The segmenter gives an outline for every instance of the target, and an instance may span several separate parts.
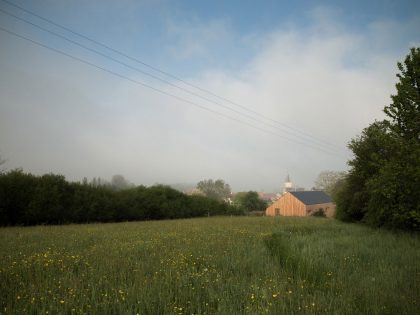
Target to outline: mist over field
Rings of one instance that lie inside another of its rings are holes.
[[[396,60],[401,60],[409,47],[419,43],[420,18],[414,13],[419,4],[409,1],[398,4],[375,2],[368,4],[302,4],[268,3],[257,12],[245,3],[241,14],[225,3],[214,4],[212,9],[178,3],[125,1],[117,3],[99,1],[67,3],[58,2],[22,1],[18,4],[51,20],[188,82],[200,90],[57,27],[2,1],[0,7],[10,15],[1,11],[1,27],[33,40],[177,97],[168,96],[45,48],[0,30],[0,155],[7,160],[6,169],[20,168],[38,174],[51,172],[65,175],[70,180],[98,177],[109,179],[115,174],[122,174],[134,184],[175,183],[194,184],[205,178],[222,178],[235,190],[256,190],[279,191],[287,173],[298,186],[310,189],[319,172],[326,169],[342,171],[347,169],[346,161],[352,156],[345,145],[366,126],[383,116],[382,108],[390,102],[390,94],[394,93]],[[129,65],[132,69],[15,18],[9,14],[23,18]],[[164,79],[164,83],[133,69],[133,67]]]

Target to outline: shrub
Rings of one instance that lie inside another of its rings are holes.
[[[325,212],[323,208],[319,208],[318,210],[314,211],[311,215],[315,217],[326,217]]]
[[[5,173],[0,173],[0,225],[19,225],[52,224],[92,222],[103,222],[170,219],[222,215],[243,215],[243,210],[229,205],[224,202],[202,196],[188,196],[168,186],[160,185],[149,187],[140,186],[123,190],[116,190],[109,186],[95,186],[84,184],[67,182],[63,176],[51,174],[40,176],[25,173],[21,170],[15,170]]]

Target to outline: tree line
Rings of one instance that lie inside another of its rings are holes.
[[[420,48],[412,48],[403,63],[398,63],[398,81],[396,85],[397,94],[391,96],[392,103],[383,109],[387,117],[384,121],[377,121],[364,129],[361,135],[350,142],[349,146],[355,157],[348,162],[350,169],[345,179],[338,182],[334,192],[334,197],[337,204],[337,218],[346,221],[360,221],[376,227],[385,227],[409,230],[420,230]]]
[[[184,218],[220,215],[238,215],[243,214],[242,209],[230,205],[225,202],[204,196],[197,195],[189,196],[162,184],[149,187],[140,186],[118,189],[111,185],[93,185],[86,181],[80,182],[67,182],[63,175],[48,174],[40,176],[36,176],[18,169],[0,173],[0,225],[21,225],[108,222],[139,220],[154,220]]]
[[[239,192],[234,195],[232,194],[230,186],[221,179],[218,179],[214,181],[211,179],[207,179],[199,182],[196,186],[196,194],[200,194],[208,197],[214,199],[221,201],[226,201],[236,207],[240,211],[246,214],[256,211],[264,211],[268,206],[267,202],[260,198],[256,191]]]

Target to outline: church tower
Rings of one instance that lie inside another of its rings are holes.
[[[289,175],[289,173],[286,177],[284,184],[283,193],[284,193],[288,192],[293,191],[293,185],[290,179]]]

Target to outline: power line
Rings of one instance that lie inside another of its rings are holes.
[[[161,78],[137,68],[123,62],[108,55],[79,43],[60,34],[56,33],[37,24],[31,22],[27,20],[8,12],[0,8],[0,12],[35,27],[43,31],[65,40],[73,44],[113,61],[122,65],[128,68],[153,78],[166,84],[176,88],[182,91],[202,99],[206,101],[214,104],[218,106],[231,111],[237,114],[270,127],[278,129],[295,137],[304,141],[308,140],[288,130],[281,129],[275,125],[269,124],[262,120],[236,110],[228,106],[219,103],[195,93]],[[331,150],[331,148],[321,144],[319,144],[327,149]]]
[[[275,123],[302,135],[300,138],[304,137],[312,141],[315,141],[324,146],[329,146],[330,148],[339,148],[341,152],[342,148],[336,145],[307,133],[284,123],[261,114],[249,108],[232,101],[222,96],[220,96],[208,90],[188,82],[179,77],[169,73],[142,61],[137,58],[132,57],[118,50],[87,36],[82,34],[62,25],[24,8],[7,0],[1,0],[4,2],[44,21],[91,42],[97,45],[107,49],[124,57],[138,63],[151,69],[183,83],[189,86],[213,96],[219,99],[229,103],[271,122]],[[194,93],[187,90],[183,90],[191,94]],[[212,102],[220,106],[224,106],[218,103]],[[201,96],[197,97],[203,98],[209,101],[208,99]],[[292,134],[290,131],[286,133]],[[164,79],[157,79],[162,81]],[[182,88],[178,86],[176,88]],[[233,111],[238,112],[229,108]],[[140,70],[136,70],[139,71],[144,72]],[[154,76],[149,74],[147,75]]]
[[[248,126],[263,132],[271,134],[282,138],[290,142],[299,144],[310,147],[313,149],[318,150],[331,155],[335,155],[335,153],[328,151],[309,143],[304,143],[265,129],[259,127],[249,123],[213,110],[201,105],[178,96],[173,94],[154,87],[137,80],[133,79],[111,70],[70,54],[63,51],[44,44],[19,34],[9,30],[0,26],[0,30],[21,39],[32,43],[36,45],[57,53],[82,63],[98,69],[120,78],[127,80],[135,84],[148,88],[157,92],[164,95],[177,99],[177,100],[191,105],[212,113],[229,119],[238,123],[240,123]]]
[[[20,17],[17,16],[2,9],[0,9],[0,13],[1,12],[37,28],[43,31],[65,40],[71,43],[108,59],[109,59],[126,67],[153,78],[157,80],[181,90],[182,91],[202,99],[209,102],[240,115],[257,122],[261,123],[270,127],[278,129],[295,137],[304,141],[308,140],[288,130],[280,129],[278,126],[266,123],[266,122],[247,114],[245,114],[230,107],[219,103],[195,93],[161,78],[132,66],[112,57],[101,52],[86,46],[64,36],[47,29]],[[329,150],[331,150],[331,148],[321,144],[318,144]]]

